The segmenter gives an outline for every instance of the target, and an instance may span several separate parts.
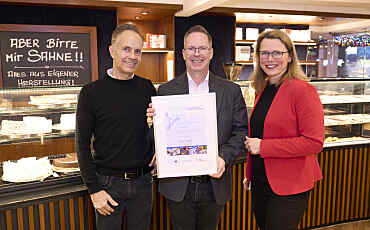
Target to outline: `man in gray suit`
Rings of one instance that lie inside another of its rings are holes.
[[[188,177],[167,178],[159,180],[159,189],[161,193],[167,200],[172,224],[175,230],[215,230],[219,221],[221,213],[226,202],[232,199],[232,184],[231,167],[236,157],[246,151],[243,143],[247,133],[247,112],[245,103],[239,86],[236,84],[217,76],[209,71],[209,65],[213,55],[212,38],[208,32],[204,27],[198,25],[190,28],[186,33],[184,37],[184,48],[182,52],[186,65],[186,72],[178,76],[169,82],[160,86],[158,90],[158,95],[167,95],[190,94],[216,92],[217,119],[218,137],[218,149],[219,155],[217,161],[217,174]],[[155,110],[150,107],[147,111],[147,117],[153,117]]]

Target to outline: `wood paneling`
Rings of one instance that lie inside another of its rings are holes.
[[[174,60],[174,56],[173,52],[143,52],[142,55],[141,63],[135,73],[138,75],[146,78],[152,80],[152,82],[167,82],[167,60]],[[125,20],[119,20],[119,24],[131,23],[137,26],[144,37],[146,33],[157,34],[165,34],[167,37],[166,45],[168,50],[174,50],[174,20],[173,16],[167,16],[169,17],[164,17],[159,20],[147,21],[141,21],[137,20],[133,21]]]
[[[50,202],[49,205],[50,222],[50,228],[51,230],[55,230],[56,229],[55,218],[54,206],[54,202]]]
[[[23,227],[23,215],[22,208],[17,208],[17,216],[18,230],[21,230],[25,229]]]
[[[34,208],[33,206],[29,206],[28,209],[28,213],[29,229],[31,230],[35,230],[35,226],[34,223],[35,219],[34,214]]]
[[[70,199],[41,203],[37,205],[31,205],[25,208],[16,208],[16,211],[10,210],[5,210],[6,222],[6,230],[44,230],[63,229],[74,230],[95,229],[92,225],[88,228],[84,227],[88,225],[84,221],[92,219],[94,215],[87,216],[85,211],[91,204],[86,205],[87,196],[77,196]],[[17,226],[13,225],[15,219],[17,222]],[[77,212],[74,210],[80,210]],[[2,215],[1,210],[0,215]]]
[[[167,35],[167,39],[166,46],[167,49],[174,50],[174,16],[172,15],[173,16],[162,17],[161,19],[157,20],[144,21],[136,20],[119,20],[119,24],[131,23],[137,26],[145,38],[145,34],[149,33],[154,34],[163,34]]]
[[[142,59],[140,64],[139,67],[135,73],[140,76],[151,80],[154,82],[158,82],[160,77],[160,68],[159,68],[161,56],[164,54],[158,53],[143,53],[142,55]]]
[[[84,205],[83,199],[82,197],[78,197],[78,218],[80,229],[85,229],[84,216],[84,208],[85,210]]]
[[[40,157],[59,154],[70,153],[75,152],[75,142],[74,137],[70,137],[53,139],[46,139],[45,137],[43,141],[41,137],[33,139],[35,140],[30,142],[25,142],[6,144],[2,144],[1,147],[0,162],[11,160],[17,160],[24,157]]]
[[[119,7],[117,10],[117,15],[119,20],[137,20],[136,17],[139,17],[139,21],[148,21],[159,20],[166,17],[173,16],[176,12],[176,7],[172,8],[162,9],[164,8],[159,8],[139,7]],[[144,15],[143,12],[147,12],[149,14]]]
[[[318,156],[324,177],[315,187],[311,193],[308,207],[299,225],[299,229],[309,229],[321,226],[370,218],[369,204],[370,200],[370,160],[369,153],[370,145],[355,146],[338,149],[329,149],[322,152]],[[94,230],[94,211],[88,194],[72,196],[71,198],[32,205],[25,208],[18,208],[10,210],[0,211],[0,220],[5,220],[6,230],[28,229],[83,229]],[[217,230],[258,230],[251,208],[251,193],[243,189],[242,181],[244,177],[244,164],[240,163],[233,166],[232,170],[233,180],[233,199],[225,205]],[[168,207],[165,200],[158,192],[158,184],[154,182],[153,187],[154,194],[153,199],[153,213],[151,230],[171,230]]]
[[[175,29],[174,24],[174,16],[163,17],[159,22],[159,26],[160,25],[158,29],[159,33],[168,35],[167,36],[167,48],[171,50],[173,50],[175,49],[174,34],[175,33],[174,30]]]
[[[136,11],[135,9],[143,9],[154,10],[154,14],[160,17],[160,12],[166,13],[167,12],[174,12],[173,14],[178,11],[182,9],[182,5],[174,4],[147,3],[141,2],[114,1],[98,0],[75,0],[61,1],[39,0],[0,0],[0,4],[11,4],[34,5],[44,5],[48,6],[69,7],[86,7],[108,9],[119,9],[123,8],[123,10],[127,8],[135,8],[129,12]],[[124,19],[125,17],[123,14],[122,16]],[[124,14],[127,11],[123,11]]]
[[[149,79],[153,82],[166,82],[167,80],[167,60],[171,60],[171,54],[173,53],[143,53],[142,55],[142,59],[141,63],[139,67],[135,73],[140,76]]]

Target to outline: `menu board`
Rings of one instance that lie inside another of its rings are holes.
[[[0,86],[4,88],[54,87],[71,86],[81,86],[97,79],[97,58],[96,27],[56,26],[24,25],[0,25],[0,53],[1,57],[0,66]]]

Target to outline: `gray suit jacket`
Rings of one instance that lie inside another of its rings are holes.
[[[219,156],[225,160],[226,166],[226,170],[220,179],[211,179],[212,184],[217,204],[222,205],[231,200],[232,194],[232,184],[231,167],[236,157],[245,152],[244,142],[245,137],[248,133],[248,123],[246,106],[239,85],[219,77],[210,72],[209,79],[209,91],[216,93],[217,120],[218,136],[218,145]],[[177,177],[175,178],[165,178],[159,180],[159,189],[161,193],[165,198],[176,201],[182,201],[185,195],[189,181],[189,177]],[[158,95],[170,95],[189,94],[189,89],[187,75],[184,73],[165,84],[161,85],[158,90]]]

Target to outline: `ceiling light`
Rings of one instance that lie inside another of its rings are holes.
[[[235,13],[237,23],[238,22],[243,22],[258,23],[265,22],[280,23],[289,22],[291,21],[295,23],[293,24],[306,24],[310,23],[315,20],[317,20],[317,16],[297,15],[291,15],[277,14],[273,14],[249,13]]]
[[[135,19],[137,20],[141,20],[141,17],[140,16],[136,16]]]
[[[150,13],[146,11],[144,11],[140,13],[143,15],[148,15]]]

